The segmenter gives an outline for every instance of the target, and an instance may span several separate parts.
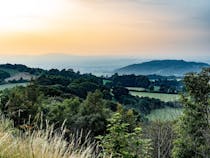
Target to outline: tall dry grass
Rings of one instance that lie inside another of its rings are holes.
[[[88,143],[88,137],[85,145],[81,145],[81,137],[70,136],[70,143],[64,139],[65,129],[61,128],[60,132],[55,132],[53,126],[48,126],[45,129],[35,130],[32,133],[29,129],[27,132],[22,132],[14,128],[12,121],[2,116],[0,118],[0,158],[90,158],[97,157],[93,153],[94,148],[94,144]]]

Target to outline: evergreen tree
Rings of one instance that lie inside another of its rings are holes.
[[[110,110],[106,108],[106,102],[103,98],[103,94],[98,90],[97,89],[94,93],[90,92],[89,92],[87,97],[80,106],[76,120],[74,126],[76,126],[78,130],[82,129],[85,132],[92,132],[90,133],[94,136],[99,135],[105,133],[107,122],[107,120],[110,116]]]

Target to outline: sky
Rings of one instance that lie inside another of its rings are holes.
[[[210,0],[17,0],[0,0],[0,56],[33,55],[39,55],[55,53],[83,56],[135,56],[147,58],[151,57],[172,58],[203,58],[210,57]]]

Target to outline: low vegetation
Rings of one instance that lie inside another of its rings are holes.
[[[184,109],[183,114],[179,120],[176,130],[177,137],[174,143],[173,154],[174,158],[182,158],[191,157],[202,158],[206,158],[210,156],[210,122],[209,118],[210,114],[209,108],[210,110],[210,69],[204,69],[200,74],[196,74],[192,73],[186,75],[184,81],[186,88],[186,92],[182,96],[182,101]]]
[[[189,74],[184,79],[185,89],[182,93],[181,103],[175,102],[166,102],[156,98],[134,96],[130,94],[128,89],[121,85],[110,82],[104,85],[102,77],[97,77],[91,74],[81,74],[72,70],[61,70],[53,69],[48,71],[43,71],[41,75],[25,86],[20,86],[1,91],[0,100],[0,109],[3,115],[11,121],[5,121],[5,119],[1,119],[2,133],[0,127],[0,157],[5,158],[23,158],[54,157],[58,158],[63,157],[110,157],[141,158],[145,157],[152,158],[170,158],[173,156],[177,158],[187,157],[206,158],[209,150],[209,119],[209,79],[210,68],[198,74]],[[115,76],[121,80],[128,80],[128,76],[121,77]],[[43,124],[43,120],[47,120],[48,124]],[[161,115],[165,118],[155,117],[156,113],[159,117]],[[78,131],[82,131],[82,135],[78,135]],[[140,76],[145,79],[143,82],[147,80],[145,76]],[[179,112],[173,113],[175,109]],[[48,126],[49,123],[54,126]],[[182,111],[178,108],[183,108]],[[148,86],[150,86],[150,80]]]
[[[71,135],[68,142],[66,140],[64,136],[65,132],[65,129],[61,129],[59,133],[54,128],[54,126],[49,126],[45,129],[33,130],[33,132],[30,128],[26,128],[24,132],[14,128],[13,122],[6,118],[1,115],[0,124],[0,157],[3,158],[60,158],[90,158],[95,157],[93,150],[95,148],[95,144],[90,144],[87,136],[85,144],[81,144],[80,139],[82,137],[76,137]]]

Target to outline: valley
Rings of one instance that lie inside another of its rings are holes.
[[[9,129],[20,131],[22,135],[17,135],[20,140],[29,139],[34,141],[51,142],[52,146],[56,146],[56,142],[52,139],[59,139],[60,142],[65,143],[69,142],[74,143],[80,140],[80,144],[74,144],[82,150],[74,154],[89,154],[89,157],[98,155],[93,151],[96,151],[96,144],[84,144],[90,141],[98,141],[101,145],[106,146],[111,141],[119,138],[130,143],[132,145],[123,150],[132,150],[140,147],[134,145],[136,141],[142,140],[146,145],[152,146],[155,150],[156,137],[160,135],[156,132],[160,131],[165,134],[161,138],[163,142],[171,143],[175,140],[169,136],[174,134],[173,127],[178,120],[186,115],[186,103],[181,98],[180,94],[186,94],[184,89],[187,84],[191,84],[191,78],[200,86],[204,83],[199,82],[208,80],[201,79],[208,69],[203,69],[201,73],[182,76],[162,76],[158,74],[142,75],[128,74],[121,75],[116,73],[110,76],[96,76],[90,73],[86,73],[76,72],[72,69],[52,69],[48,70],[37,68],[33,68],[23,65],[4,64],[0,66],[1,79],[0,92],[0,111],[4,114],[0,123],[0,136],[9,135],[14,139],[7,139],[8,143],[13,143],[15,140],[8,130],[3,130],[9,123]],[[70,154],[77,149],[71,147],[73,150],[67,150],[61,146],[57,150],[63,150]],[[38,150],[42,144],[37,143],[32,146]],[[23,151],[13,146],[13,153]],[[74,138],[73,135],[78,134],[79,130],[83,133],[79,137]],[[49,132],[55,133],[46,140],[45,139]],[[34,136],[27,135],[28,130],[34,132]],[[112,135],[113,133],[117,134],[122,134],[123,138],[118,137]],[[166,149],[171,152],[170,146],[165,145]],[[1,144],[6,144],[0,140],[0,152],[1,150]],[[147,137],[152,141],[148,144]],[[41,122],[46,119],[46,125]],[[98,153],[104,154],[102,149]],[[58,131],[64,132],[61,136]],[[51,150],[45,146],[44,149]],[[185,99],[190,99],[184,95]],[[46,129],[46,132],[42,130],[42,128]],[[115,131],[115,129],[120,129],[120,131]],[[204,88],[208,83],[205,82]],[[198,74],[200,79],[196,78]],[[106,130],[111,132],[105,133]],[[23,145],[27,145],[26,141]],[[25,148],[20,148],[26,151]]]

